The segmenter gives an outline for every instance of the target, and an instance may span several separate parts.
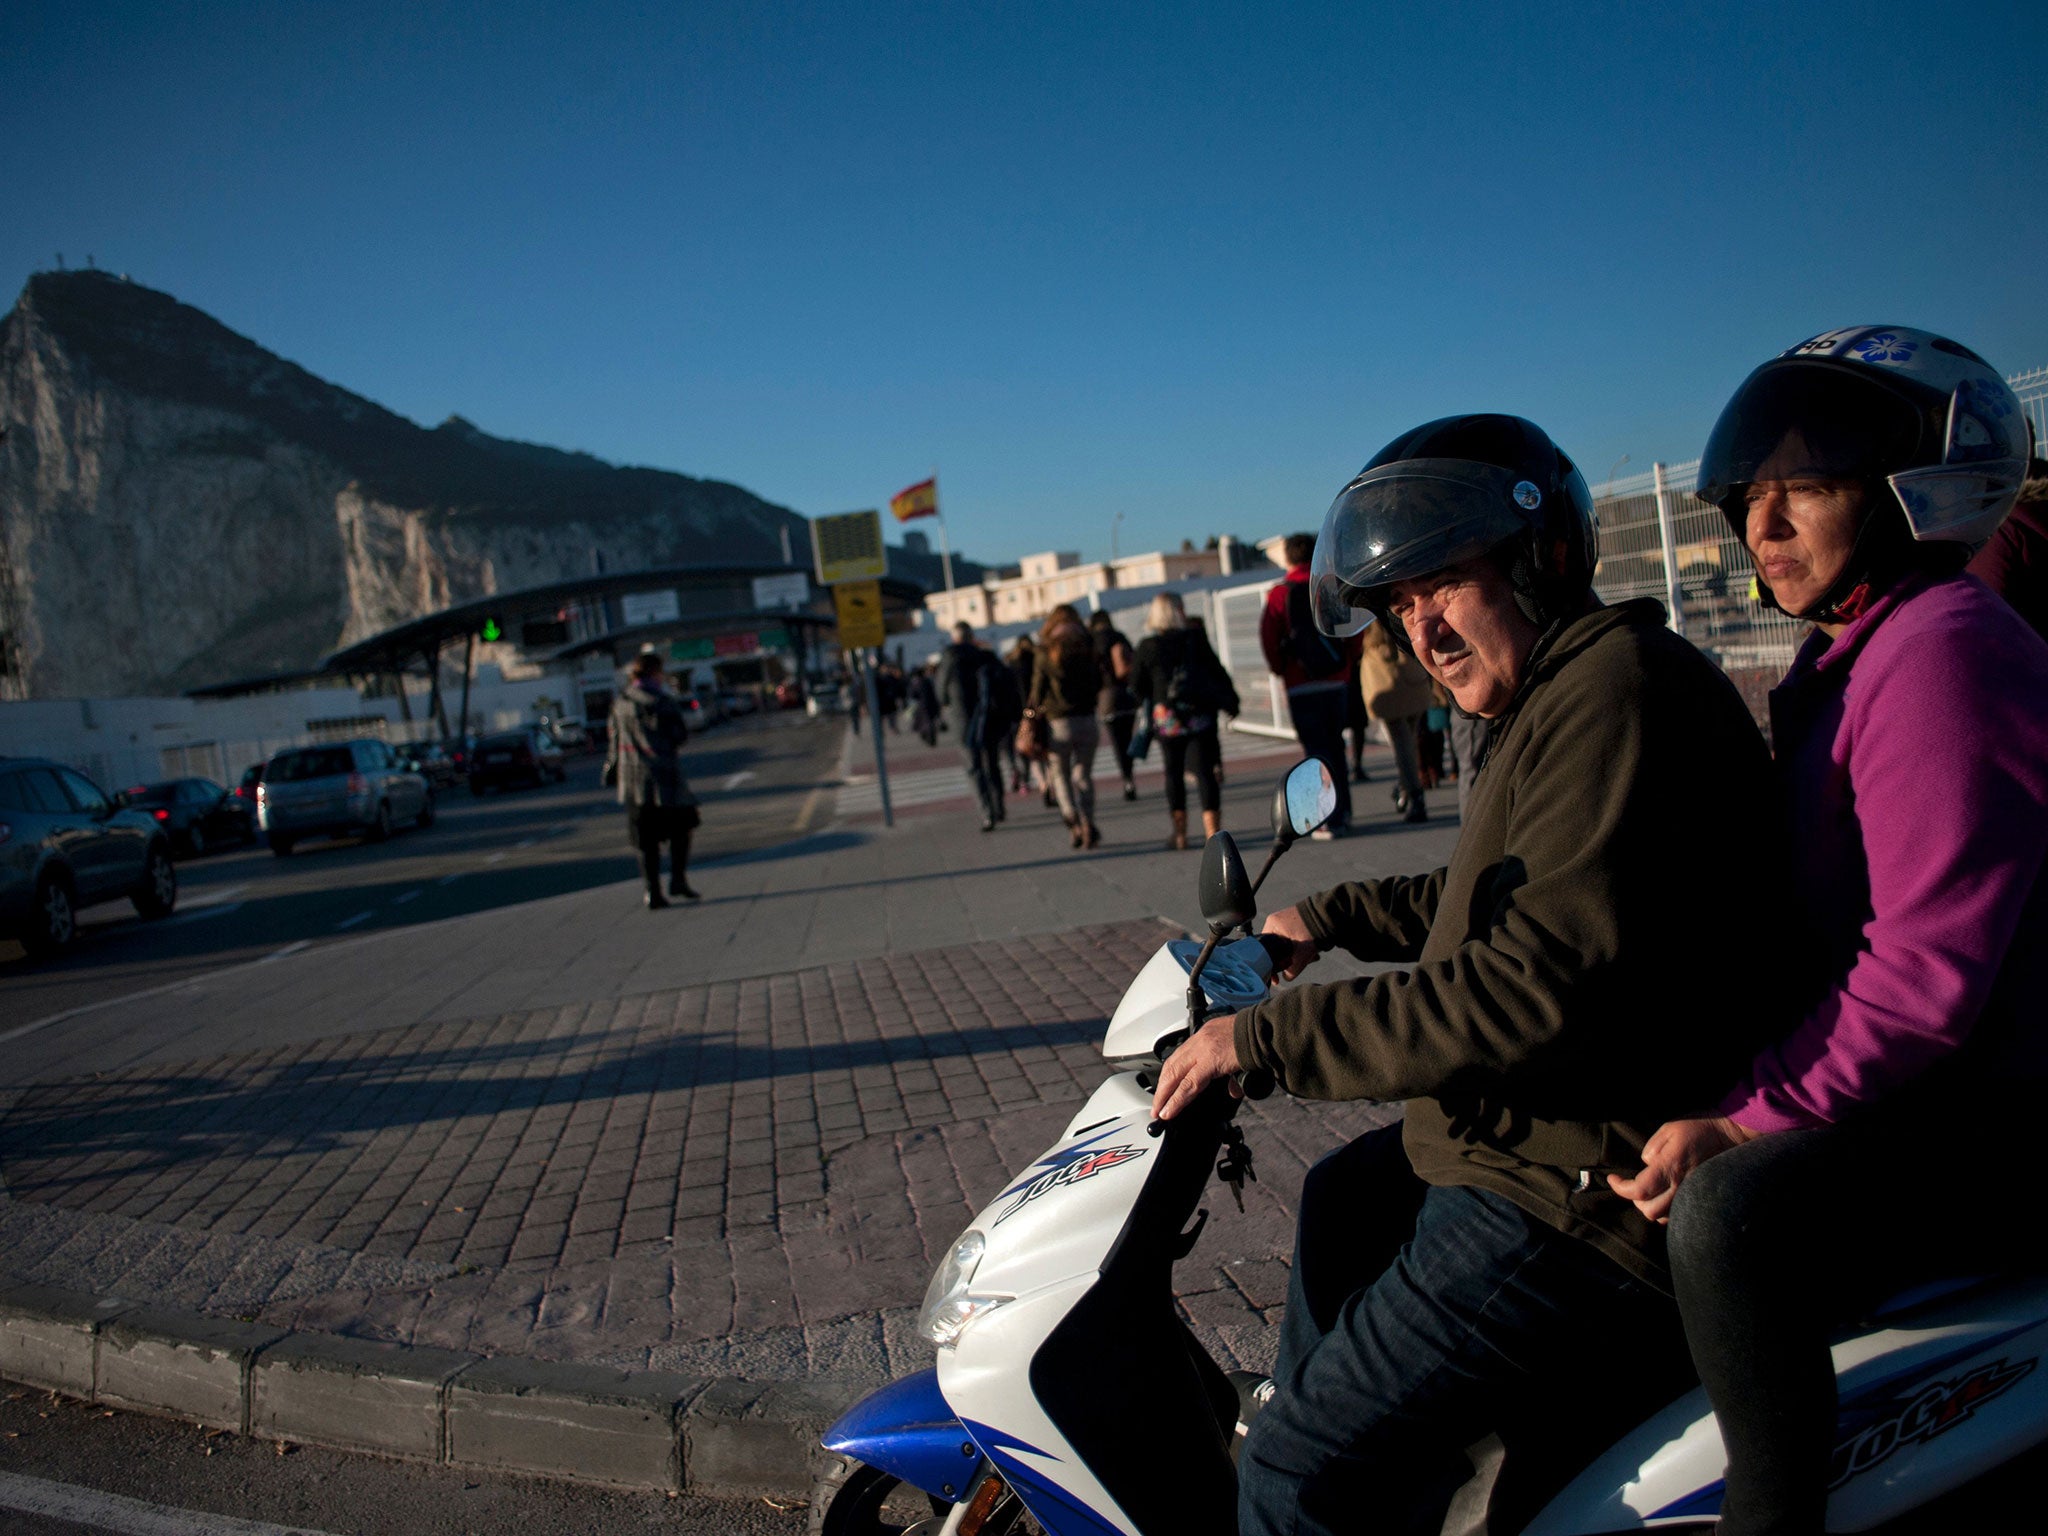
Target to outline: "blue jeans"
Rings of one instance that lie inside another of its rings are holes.
[[[1495,1493],[1496,1529],[1518,1529],[1545,1498],[1630,1425],[1688,1385],[1683,1339],[1673,1302],[1588,1245],[1563,1234],[1491,1191],[1423,1185],[1408,1166],[1397,1126],[1368,1134],[1315,1165],[1305,1182],[1274,1397],[1253,1421],[1238,1460],[1240,1536],[1437,1532],[1453,1495],[1473,1472],[1465,1449],[1500,1431],[1511,1451]]]

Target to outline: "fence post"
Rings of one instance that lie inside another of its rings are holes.
[[[1656,460],[1653,464],[1654,488],[1666,591],[1669,628],[1682,637],[1686,633],[1677,565],[1670,489],[1665,463]]]

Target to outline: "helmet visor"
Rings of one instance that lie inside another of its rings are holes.
[[[1908,394],[1869,373],[1821,363],[1771,363],[1745,383],[1719,417],[1703,454],[1697,481],[1699,497],[1722,507],[1738,489],[1760,480],[1780,481],[1802,477],[1876,481],[1939,452],[1928,412]]]
[[[1455,459],[1415,459],[1395,462],[1363,473],[1338,496],[1326,515],[1311,564],[1312,603],[1318,628],[1334,637],[1355,634],[1367,626],[1391,583],[1428,575],[1481,554],[1537,523],[1544,494],[1534,483],[1496,466]]]

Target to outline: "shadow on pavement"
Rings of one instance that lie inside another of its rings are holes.
[[[24,1090],[0,1127],[0,1176],[13,1198],[76,1208],[111,1209],[135,1197],[164,1171],[219,1158],[250,1165],[233,1176],[238,1184],[260,1179],[263,1165],[361,1146],[378,1131],[644,1095],[683,1094],[702,1087],[936,1060],[1099,1041],[1107,1021],[1097,1017],[780,1047],[739,1043],[732,1032],[668,1030],[656,1041],[583,1036],[489,1042],[460,1049],[389,1050],[343,1059],[321,1059],[333,1042],[306,1048],[300,1059],[272,1066],[253,1056],[245,1074],[141,1072],[39,1085]]]

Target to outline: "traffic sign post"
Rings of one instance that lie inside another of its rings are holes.
[[[886,636],[879,582],[888,573],[879,512],[873,510],[819,517],[810,523],[817,581],[832,588],[841,647],[860,665],[858,651],[868,650],[866,665],[861,667],[873,734],[878,786],[885,827],[894,827],[879,701],[878,657]]]

